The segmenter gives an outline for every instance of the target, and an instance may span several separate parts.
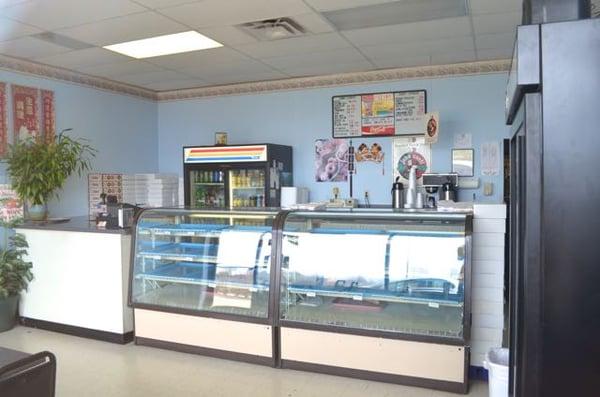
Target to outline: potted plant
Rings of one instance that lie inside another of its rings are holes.
[[[15,326],[20,292],[26,290],[29,282],[33,279],[32,268],[32,263],[25,260],[27,253],[28,244],[25,238],[22,234],[13,234],[9,236],[10,232],[9,228],[14,227],[14,223],[1,225],[7,228],[3,230],[4,236],[4,244],[0,251],[0,332],[8,330]]]
[[[96,150],[86,143],[84,139],[71,138],[64,133],[70,130],[64,130],[49,142],[39,139],[30,138],[19,141],[10,146],[6,159],[8,164],[7,171],[13,188],[17,194],[23,201],[26,206],[26,213],[29,220],[45,220],[47,216],[47,202],[52,197],[58,197],[58,192],[63,186],[68,177],[75,173],[80,176],[91,167],[91,158],[95,156]]]

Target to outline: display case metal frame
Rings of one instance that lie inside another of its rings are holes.
[[[277,245],[273,249],[272,256],[281,262],[282,252],[281,242],[286,220],[291,213],[299,214],[303,213],[313,215],[317,214],[321,217],[336,219],[347,217],[356,217],[357,213],[368,219],[379,218],[396,218],[400,220],[445,220],[449,221],[464,220],[465,224],[464,295],[464,303],[462,324],[463,330],[462,337],[458,338],[413,334],[392,331],[374,330],[303,322],[281,319],[280,315],[281,283],[282,270],[280,263],[274,267],[272,289],[278,293],[272,295],[273,316],[277,330],[278,346],[281,351],[281,333],[283,328],[287,328],[385,339],[455,346],[464,349],[464,378],[462,382],[454,382],[369,371],[339,366],[333,366],[297,361],[282,359],[280,350],[277,359],[277,365],[282,368],[301,370],[394,383],[423,387],[460,393],[468,393],[469,352],[470,332],[472,316],[471,309],[472,215],[465,213],[441,213],[434,211],[400,211],[359,209],[359,210],[350,209],[321,212],[283,211],[279,213],[276,222],[277,226]]]
[[[135,309],[179,315],[260,325],[271,327],[272,335],[271,345],[272,353],[270,358],[223,350],[206,348],[199,346],[182,344],[148,338],[140,337],[136,334],[133,340],[136,344],[216,357],[271,366],[277,366],[278,351],[276,327],[273,326],[274,322],[272,305],[274,292],[272,278],[276,264],[271,253],[269,283],[267,317],[256,317],[238,314],[224,313],[199,309],[192,309],[137,302],[133,298],[133,287],[137,240],[137,224],[144,214],[150,211],[168,213],[179,213],[187,211],[191,214],[229,217],[234,218],[242,218],[254,215],[263,216],[274,215],[271,236],[272,253],[276,239],[275,234],[277,218],[277,211],[271,208],[251,209],[226,209],[174,208],[151,208],[140,211],[134,219],[134,229],[132,235],[131,261],[129,279],[128,303],[134,310],[134,324],[136,320]]]

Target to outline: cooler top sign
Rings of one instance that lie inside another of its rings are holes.
[[[212,147],[192,147],[184,148],[184,163],[191,164],[213,163],[236,162],[262,162],[267,161],[267,145],[252,145],[250,146],[234,146]]]

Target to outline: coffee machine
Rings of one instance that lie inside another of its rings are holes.
[[[438,200],[443,200],[456,201],[456,193],[458,186],[458,173],[426,173],[422,175],[422,185],[427,193],[426,202],[427,207],[432,208],[437,207]]]

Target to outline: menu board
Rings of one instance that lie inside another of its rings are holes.
[[[333,138],[340,138],[388,136],[403,135],[414,135],[423,133],[423,119],[426,113],[426,90],[421,90],[411,91],[364,94],[344,96],[334,96],[332,100]]]

